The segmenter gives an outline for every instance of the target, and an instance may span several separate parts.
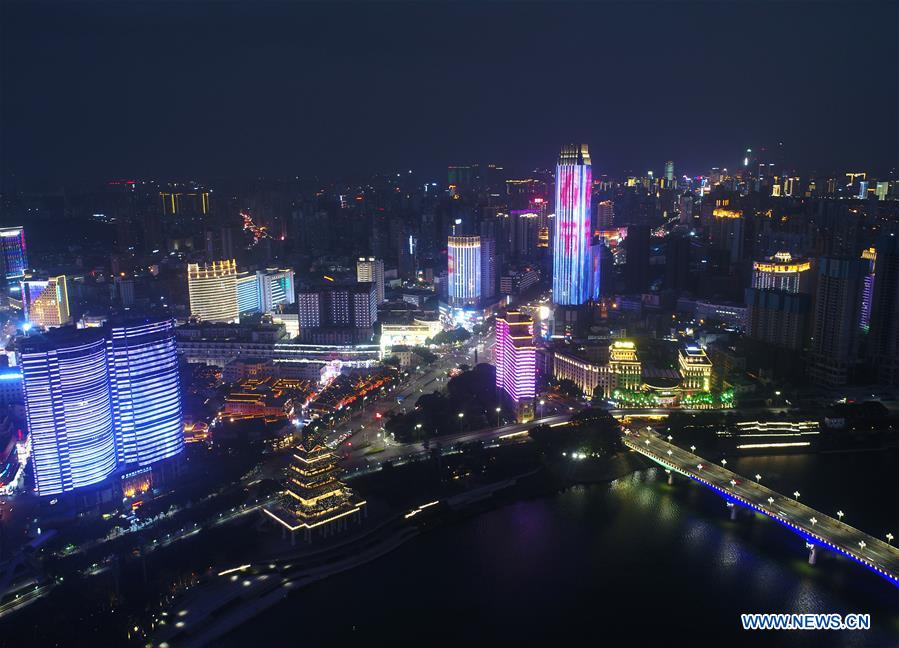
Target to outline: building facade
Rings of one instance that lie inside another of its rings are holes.
[[[385,287],[384,266],[383,261],[372,257],[366,258],[359,258],[356,265],[357,271],[357,281],[361,283],[374,283],[376,288],[376,303],[381,305],[385,300]]]
[[[239,313],[237,282],[238,278],[236,260],[213,261],[209,264],[188,264],[188,284],[191,315],[203,321],[218,322],[238,322]]]
[[[517,311],[509,311],[496,317],[496,341],[495,350],[496,386],[515,407],[517,422],[526,422],[534,418],[534,400],[536,393],[536,349],[534,341],[534,324],[531,318]]]
[[[479,304],[482,296],[481,287],[481,236],[450,236],[448,240],[447,275],[447,296],[449,305],[455,307]]]
[[[573,306],[583,304],[593,296],[591,255],[592,246],[591,195],[592,177],[591,162],[587,144],[563,146],[556,169],[556,176],[553,265],[553,302],[558,305]]]
[[[64,274],[54,277],[50,277],[46,280],[25,280],[21,282],[21,291],[23,310],[25,319],[37,328],[46,329],[63,326],[72,322],[69,307],[67,278]]]
[[[183,419],[180,378],[174,332],[174,320],[164,318],[120,321],[106,326],[80,330],[68,327],[24,338],[19,347],[28,427],[32,445],[32,459],[38,496],[55,495],[101,483],[115,473],[154,465],[183,451]]]

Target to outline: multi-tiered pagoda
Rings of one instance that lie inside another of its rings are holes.
[[[333,453],[327,446],[312,435],[304,431],[302,439],[294,449],[285,484],[286,489],[283,497],[277,505],[265,508],[265,513],[280,523],[291,535],[291,543],[295,541],[295,533],[302,530],[305,541],[310,542],[314,532],[318,531],[321,536],[328,536],[345,529],[349,521],[360,522],[365,510],[366,502],[359,499],[339,478],[343,470],[338,467]]]

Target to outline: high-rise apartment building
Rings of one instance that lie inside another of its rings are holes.
[[[359,258],[356,265],[357,273],[357,281],[363,283],[374,283],[376,290],[376,300],[378,305],[385,301],[385,290],[384,267],[383,261],[372,257],[366,258]]]
[[[237,282],[238,278],[236,260],[213,261],[208,264],[188,264],[188,285],[191,315],[205,321],[231,323],[239,321],[239,313]]]
[[[303,286],[298,291],[297,298],[300,338],[304,341],[318,343],[351,344],[369,341],[373,333],[373,327],[377,318],[376,287],[375,283],[343,282],[325,282]]]
[[[495,349],[496,385],[514,405],[518,422],[530,421],[534,415],[534,400],[536,393],[536,349],[534,341],[533,320],[517,311],[509,311],[496,317],[496,342]]]
[[[877,242],[873,298],[871,304],[871,318],[869,347],[877,367],[879,380],[892,385],[899,384],[899,235],[882,235]]]
[[[591,192],[592,180],[591,162],[587,144],[563,146],[556,169],[556,179],[553,264],[553,302],[558,305],[573,306],[584,304],[593,295],[591,254],[592,250]]]
[[[817,282],[809,352],[809,375],[814,382],[830,386],[842,386],[848,382],[850,372],[857,360],[858,346],[858,324],[864,274],[863,260],[859,258],[825,257],[818,260]]]

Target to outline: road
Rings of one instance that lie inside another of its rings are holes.
[[[367,455],[368,448],[355,448],[349,452],[343,464],[350,474],[379,466],[385,462],[398,462],[407,461],[428,453],[430,449],[440,447],[445,448],[461,443],[467,443],[475,441],[487,441],[523,432],[544,424],[550,425],[563,424],[569,420],[574,413],[565,413],[533,420],[526,423],[517,423],[441,436],[433,439],[428,448],[421,442],[388,445],[383,451]]]
[[[408,382],[396,391],[378,400],[366,400],[364,409],[337,425],[327,436],[329,442],[334,443],[349,441],[352,446],[367,445],[375,441],[377,434],[383,424],[383,417],[390,411],[405,411],[413,407],[415,402],[421,395],[445,388],[448,371],[463,364],[474,365],[474,349],[483,344],[484,351],[478,353],[478,362],[492,361],[493,331],[488,331],[483,334],[473,336],[463,344],[448,351],[424,369],[423,373],[413,375]],[[383,442],[389,447],[390,442],[382,437]]]
[[[667,441],[657,433],[645,429],[640,431],[626,430],[624,439],[625,445],[647,456],[666,467],[706,485],[732,500],[774,519],[806,537],[809,544],[836,550],[869,567],[895,584],[899,586],[899,549],[859,530],[837,519],[826,515],[801,503],[798,497],[789,497],[765,487],[762,483],[748,479]]]

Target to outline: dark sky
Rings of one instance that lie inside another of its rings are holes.
[[[700,173],[713,165],[734,165],[742,150],[783,142],[786,161],[804,171],[855,168],[885,173],[896,166],[899,153],[899,2],[800,2],[588,2],[460,4],[304,3],[11,3],[3,0],[0,18],[0,163],[4,177],[14,173],[21,183],[78,183],[118,177],[197,178],[264,175],[352,175],[407,167],[442,176],[447,163],[495,161],[516,172],[554,163],[560,143],[583,140],[590,144],[596,173],[661,169],[665,159],[674,159],[678,172]]]

